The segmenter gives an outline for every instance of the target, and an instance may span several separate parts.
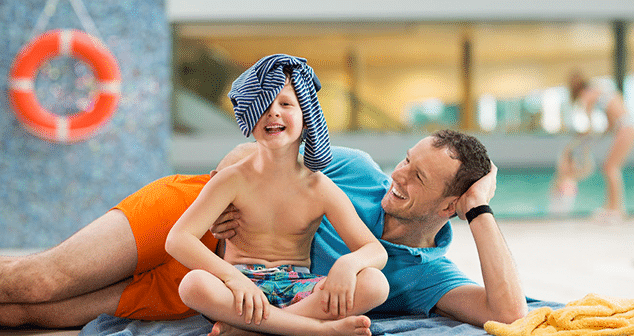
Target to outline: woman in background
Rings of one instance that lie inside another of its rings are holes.
[[[572,103],[580,105],[590,119],[594,110],[604,113],[607,119],[608,125],[607,131],[614,133],[613,140],[603,164],[602,171],[606,185],[606,199],[603,207],[595,211],[595,219],[611,221],[622,221],[626,215],[622,169],[634,142],[634,117],[627,111],[621,94],[616,89],[608,90],[591,85],[589,81],[580,70],[575,70],[570,74],[569,85]]]

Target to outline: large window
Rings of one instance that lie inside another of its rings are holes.
[[[175,103],[173,108],[175,133],[219,132],[227,124],[234,124],[230,105],[226,95],[232,82],[238,74],[263,56],[275,53],[284,53],[307,58],[321,80],[323,88],[319,95],[331,132],[405,132],[451,127],[483,132],[532,133],[558,133],[570,131],[573,123],[566,83],[568,75],[573,68],[582,68],[589,77],[614,81],[615,29],[611,22],[520,22],[472,23],[442,22],[384,22],[368,23],[326,22],[248,23],[235,24],[225,23],[174,24]],[[626,75],[625,87],[626,99],[634,88]],[[632,46],[634,34],[626,34],[626,46]]]

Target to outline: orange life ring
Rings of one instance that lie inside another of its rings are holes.
[[[109,119],[116,109],[120,94],[120,72],[116,59],[99,40],[90,35],[78,30],[51,30],[35,38],[19,52],[9,73],[9,96],[16,116],[27,130],[37,136],[52,141],[68,143],[83,140],[89,137]],[[68,116],[58,115],[50,112],[40,105],[34,92],[34,84],[37,72],[42,63],[57,56],[65,56],[79,58],[90,66],[98,82],[98,91],[89,107],[85,110]]]

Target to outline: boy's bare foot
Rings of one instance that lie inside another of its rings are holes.
[[[365,316],[361,315],[359,316],[350,316],[342,319],[323,321],[324,330],[322,334],[330,336],[339,335],[343,336],[350,335],[356,335],[371,336],[370,328],[371,320]],[[239,335],[260,336],[264,334],[239,329],[222,322],[216,322],[208,336],[228,336]]]
[[[351,316],[338,320],[329,321],[325,322],[332,330],[327,335],[364,335],[371,336],[370,328],[371,320],[366,316],[361,315],[359,316]]]
[[[208,336],[231,336],[235,335],[258,336],[264,334],[243,330],[239,329],[232,327],[232,326],[222,322],[216,322],[213,327],[211,333],[208,334]]]

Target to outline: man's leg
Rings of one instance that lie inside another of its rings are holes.
[[[82,326],[104,313],[114,315],[119,303],[120,297],[130,280],[125,280],[94,292],[59,301],[42,303],[16,303],[0,304],[0,325],[4,326],[13,327],[24,325],[28,325],[52,328],[61,328]]]
[[[120,210],[111,210],[82,229],[54,248],[28,256],[10,257],[0,257],[0,303],[33,303],[59,301],[81,295],[113,285],[132,276],[137,263],[137,252],[135,240],[127,218]]]

